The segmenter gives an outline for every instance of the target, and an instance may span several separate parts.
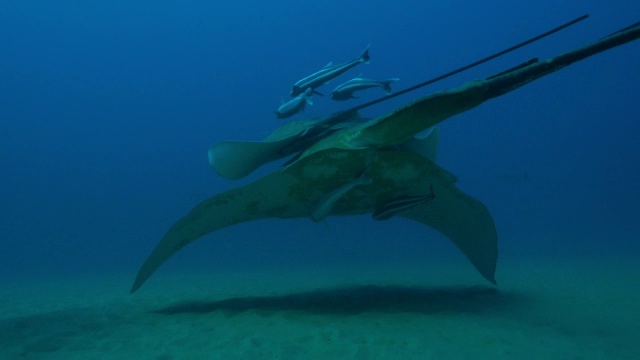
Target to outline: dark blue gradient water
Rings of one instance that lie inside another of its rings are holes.
[[[266,167],[247,179],[234,182],[219,178],[207,165],[206,150],[214,142],[228,139],[259,140],[283,123],[272,115],[295,81],[327,64],[351,60],[371,43],[371,65],[362,65],[320,90],[325,92],[360,73],[373,78],[400,77],[394,88],[401,89],[474,61],[585,13],[591,18],[547,39],[452,78],[362,111],[365,116],[376,117],[426,94],[496,73],[533,57],[547,57],[584,45],[640,19],[640,3],[631,0],[570,2],[547,0],[533,2],[411,1],[237,1],[224,3],[207,1],[82,2],[8,1],[0,6],[0,279],[18,279],[24,276],[53,277],[80,274],[118,273],[131,277],[170,225],[203,198],[263,175],[278,164]],[[442,123],[439,164],[459,177],[459,187],[485,203],[493,215],[499,234],[501,261],[532,257],[559,259],[584,256],[636,257],[640,256],[640,133],[638,100],[640,92],[640,44],[631,43],[584,61]],[[365,217],[328,219],[324,225],[305,220],[273,220],[237,225],[200,240],[176,255],[156,276],[174,269],[242,269],[281,264],[329,266],[335,263],[427,260],[431,257],[462,257],[455,248],[436,232],[401,219],[380,223]],[[340,103],[316,96],[304,116],[325,115],[360,102]],[[382,94],[373,90],[363,95],[362,102]]]

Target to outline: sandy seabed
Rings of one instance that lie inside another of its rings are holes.
[[[182,274],[157,273],[136,295],[127,294],[134,274],[87,278],[16,281],[0,289],[0,359],[154,359],[158,360],[189,359],[639,359],[640,354],[640,262],[636,259],[584,259],[553,263],[534,261],[501,264],[498,274],[499,288],[494,288],[478,277],[467,263],[389,264],[317,270],[257,271],[252,273]]]

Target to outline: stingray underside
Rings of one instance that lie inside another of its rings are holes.
[[[132,287],[132,292],[136,290],[169,258],[186,245],[203,236],[229,226],[243,222],[271,218],[310,217],[323,196],[366,173],[371,182],[356,187],[337,201],[331,211],[331,215],[339,216],[372,213],[380,206],[397,197],[423,194],[432,190],[436,195],[434,200],[397,214],[423,223],[439,231],[455,243],[476,267],[483,276],[492,282],[497,258],[497,239],[493,222],[489,214],[480,202],[459,191],[454,185],[455,177],[426,158],[416,153],[401,150],[353,149],[332,148],[314,153],[254,182],[213,196],[200,203],[171,227],[141,268]]]

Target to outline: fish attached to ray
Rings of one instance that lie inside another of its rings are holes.
[[[430,191],[428,194],[408,196],[409,195],[398,197],[387,202],[373,212],[372,217],[376,220],[380,221],[387,220],[395,216],[399,213],[425,202],[431,201],[435,199],[435,195],[433,191],[433,187],[429,185]]]
[[[361,175],[349,182],[329,192],[318,202],[310,216],[312,220],[318,222],[323,220],[330,215],[336,203],[342,199],[349,192],[353,189],[358,186],[371,184],[372,180],[366,173],[366,169]]]

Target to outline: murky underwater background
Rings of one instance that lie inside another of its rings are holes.
[[[439,164],[457,176],[459,188],[485,203],[494,217],[499,237],[498,289],[489,286],[442,235],[401,218],[377,223],[368,217],[330,218],[319,224],[306,219],[261,221],[228,228],[191,245],[172,258],[135,296],[127,293],[138,267],[174,221],[205,197],[257,178],[280,166],[276,163],[241,181],[222,180],[207,165],[206,150],[213,142],[227,139],[260,140],[283,122],[272,115],[295,81],[327,64],[350,60],[371,43],[371,64],[360,66],[323,88],[326,93],[351,76],[400,79],[393,89],[403,89],[500,50],[588,12],[592,17],[551,37],[462,74],[362,111],[373,118],[426,94],[499,72],[533,57],[545,58],[586,44],[637,21],[640,8],[636,1],[585,1],[576,4],[549,0],[532,3],[451,1],[444,3],[416,1],[257,2],[244,0],[226,4],[204,2],[105,3],[4,1],[0,8],[0,286],[0,357],[5,358],[139,358],[159,359],[384,357],[403,353],[402,358],[467,357],[635,358],[640,350],[628,334],[636,333],[640,244],[640,175],[639,44],[635,42],[585,60],[441,124]],[[319,116],[357,105],[316,97],[303,116]],[[362,94],[361,102],[383,94],[374,90]],[[185,311],[161,312],[176,306]]]

